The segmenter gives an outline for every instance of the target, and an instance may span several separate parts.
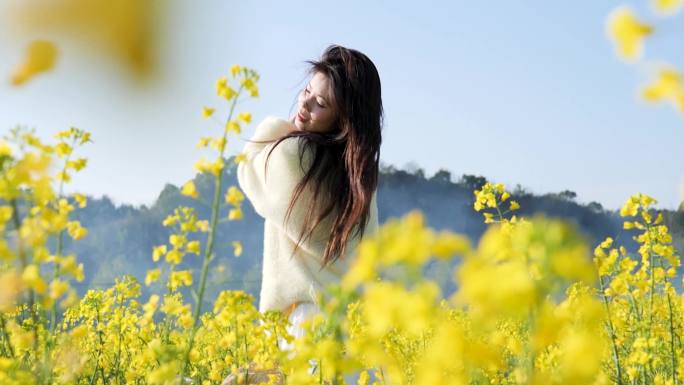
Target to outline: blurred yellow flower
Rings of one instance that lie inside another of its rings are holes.
[[[208,146],[212,139],[212,137],[201,137],[196,146],[196,148],[204,148]]]
[[[165,261],[168,263],[176,265],[181,263],[183,258],[183,254],[180,251],[176,250],[172,250],[167,253],[166,252]]]
[[[176,234],[171,234],[169,237],[169,243],[177,249],[182,247],[186,240],[185,236],[180,235]]]
[[[653,32],[653,27],[638,20],[630,7],[625,6],[621,6],[616,8],[608,15],[606,25],[606,32],[609,38],[614,42],[618,55],[623,58],[629,60],[638,58],[642,55],[643,49],[643,41],[645,37]]]
[[[56,154],[60,157],[64,157],[71,154],[73,149],[70,145],[64,142],[60,142],[54,147],[55,149]]]
[[[230,70],[232,76],[234,77],[238,76],[237,75],[241,70],[241,66],[237,64],[236,64],[232,66]]]
[[[246,123],[250,123],[252,118],[251,113],[245,112],[247,113],[240,113],[238,116],[238,118]]]
[[[659,70],[657,78],[650,84],[644,87],[641,91],[642,98],[650,102],[656,102],[665,100],[669,100],[677,108],[684,112],[684,84],[681,73],[676,70],[671,66],[667,65]]]
[[[201,253],[200,252],[200,242],[196,240],[188,242],[188,243],[186,247],[187,252],[197,254]]]
[[[231,209],[229,212],[228,219],[231,220],[238,220],[243,218],[243,214],[241,210],[242,209],[236,208],[238,209]]]
[[[87,235],[88,232],[86,228],[81,227],[80,222],[76,221],[70,221],[67,225],[68,234],[75,240],[78,240],[82,238]]]
[[[227,191],[225,197],[225,202],[234,206],[239,206],[241,202],[245,199],[244,194],[235,186],[230,186]]]
[[[192,274],[190,270],[184,270],[182,271],[174,271],[170,273],[169,282],[169,286],[170,284],[172,290],[174,290],[180,286],[188,286],[192,285]]]
[[[237,134],[240,134],[241,132],[241,128],[239,122],[232,120],[231,120],[227,122],[225,128],[227,133],[228,132],[233,131]]]
[[[70,286],[69,286],[68,282],[63,281],[59,279],[54,279],[56,280],[51,281],[49,285],[49,297],[54,300],[59,298],[65,293],[66,293]]]
[[[165,8],[154,4],[152,0],[119,0],[115,1],[99,0],[35,0],[31,1],[18,1],[16,6],[9,8],[7,19],[18,37],[25,35],[46,34],[50,35],[62,32],[68,36],[87,43],[81,46],[94,51],[102,57],[119,59],[125,62],[135,75],[148,76],[153,68],[156,39],[155,28],[160,17],[156,14]]]
[[[214,176],[218,176],[220,174],[224,167],[224,162],[223,158],[219,157],[213,162],[209,164],[209,166],[208,171],[214,175]]]
[[[212,116],[216,109],[204,106],[202,110],[202,115],[204,118],[208,118]]]
[[[4,140],[0,140],[0,157],[5,156],[11,156],[12,154],[12,149],[10,145]]]
[[[226,100],[230,100],[237,95],[237,92],[232,88],[228,85],[225,85],[218,90],[218,95],[226,99]]]
[[[27,53],[23,63],[18,66],[13,72],[11,80],[12,84],[16,86],[21,85],[39,73],[45,72],[53,68],[57,54],[57,49],[51,41],[37,40],[31,43],[28,47]]]
[[[35,290],[36,292],[41,293],[45,292],[47,285],[40,275],[39,269],[37,265],[32,264],[27,266],[24,270],[22,275],[22,279],[25,285],[30,288]]]
[[[193,180],[187,182],[182,186],[181,190],[181,194],[187,196],[197,199],[199,195],[197,191]]]
[[[239,257],[242,253],[242,245],[240,241],[234,241],[233,240],[232,245],[234,249],[234,255],[235,257]]]
[[[159,260],[162,255],[166,254],[167,250],[167,246],[165,245],[161,245],[153,248],[153,261],[156,262]]]
[[[244,153],[238,153],[234,158],[234,163],[237,164],[238,164],[243,161],[246,160],[246,154]],[[684,196],[684,193],[681,194]]]
[[[24,288],[22,278],[13,269],[2,273],[0,273],[0,312],[7,312],[14,308],[16,299]]]
[[[176,361],[171,361],[169,362],[163,363],[158,367],[147,374],[147,383],[151,385],[160,385],[173,384],[179,370],[179,363]]]
[[[155,268],[157,269],[148,270],[146,276],[144,280],[145,285],[148,286],[153,282],[157,281],[159,278],[161,274],[161,270],[159,268]]]
[[[77,203],[79,208],[83,208],[86,207],[87,201],[87,200],[86,196],[80,193],[75,193],[73,196],[73,197]]]
[[[452,233],[452,232],[443,230],[438,233],[432,245],[432,251],[437,258],[442,259],[447,259],[456,255],[463,255],[471,250],[470,240],[464,235]]]
[[[658,12],[663,15],[672,15],[678,12],[684,4],[684,0],[652,0],[652,5],[654,9]]]

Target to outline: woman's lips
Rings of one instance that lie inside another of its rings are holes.
[[[307,119],[306,119],[299,113],[297,113],[297,115],[298,119],[302,122],[305,122],[309,120]]]

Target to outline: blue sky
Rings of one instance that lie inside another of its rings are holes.
[[[260,119],[267,115],[289,117],[299,88],[304,86],[305,59],[316,59],[332,42],[362,51],[375,62],[381,77],[385,119],[381,160],[401,168],[414,161],[430,176],[443,167],[457,177],[464,173],[477,174],[513,187],[518,183],[537,194],[572,189],[580,202],[598,201],[611,210],[617,208],[633,193],[644,192],[660,200],[659,208],[674,209],[684,197],[684,116],[669,105],[647,105],[637,99],[637,89],[647,81],[655,62],[665,60],[684,70],[684,52],[676,43],[684,37],[684,12],[670,18],[657,18],[645,1],[627,2],[646,20],[656,23],[656,34],[647,41],[644,62],[630,65],[619,60],[604,33],[605,16],[622,1],[553,2],[543,1],[505,2],[442,1],[438,2],[366,1],[329,2],[291,1],[216,1],[168,1],[167,17],[161,22],[160,65],[155,82],[141,87],[118,62],[85,53],[75,41],[55,36],[61,52],[57,68],[20,88],[11,88],[6,81],[0,84],[0,125],[6,130],[19,123],[35,127],[43,138],[72,125],[91,131],[95,142],[81,151],[89,160],[88,168],[76,177],[70,189],[97,196],[106,194],[119,203],[152,204],[166,182],[180,185],[193,176],[192,165],[203,153],[194,148],[199,137],[217,133],[217,127],[200,118],[203,104],[225,109],[214,90],[214,81],[237,63],[259,71],[261,97],[244,103],[240,111],[251,111],[255,120],[240,136],[247,140]],[[0,74],[9,74],[31,38],[4,33],[0,33]],[[237,154],[244,142],[231,140],[229,154]],[[2,6],[21,0],[0,0]]]

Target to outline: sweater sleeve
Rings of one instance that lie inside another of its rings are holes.
[[[304,178],[305,165],[309,164],[309,154],[305,153],[303,166],[299,161],[299,138],[293,137],[285,140],[276,146],[270,156],[266,170],[264,168],[268,154],[274,143],[255,143],[247,142],[242,150],[246,158],[237,165],[237,177],[240,187],[253,206],[256,212],[262,217],[271,221],[284,231],[295,243],[299,238],[312,196],[309,184],[301,193],[295,203],[286,224],[285,215],[297,185]],[[251,140],[275,140],[296,129],[290,122],[279,118],[266,117],[257,127]],[[300,247],[317,256],[323,256],[327,240],[322,230],[326,225],[329,215],[316,229],[310,238],[302,241]]]

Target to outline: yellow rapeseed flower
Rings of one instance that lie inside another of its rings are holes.
[[[186,247],[187,252],[199,255],[200,251],[200,242],[196,240],[188,242],[188,243]]]
[[[658,71],[658,75],[654,82],[643,89],[642,96],[649,101],[657,101],[670,98],[674,99],[680,95],[683,91],[683,86],[682,75],[677,70],[670,66],[665,66]]]
[[[225,88],[227,85],[227,78],[224,76],[222,76],[216,81],[215,86],[218,94],[220,95],[221,92],[223,88]]]
[[[71,154],[73,150],[72,146],[64,142],[61,142],[54,146],[55,152],[59,157],[64,157]]]
[[[230,69],[231,75],[234,77],[236,77],[241,70],[241,66],[237,64],[234,64]]]
[[[218,95],[228,100],[230,100],[237,95],[237,93],[234,89],[227,85],[223,87],[218,91]]]
[[[56,300],[61,297],[65,293],[66,293],[70,286],[69,286],[68,282],[63,281],[59,279],[55,279],[49,283],[49,296],[52,300]]]
[[[197,227],[200,231],[204,232],[208,232],[209,228],[209,222],[206,220],[201,220],[196,222]]]
[[[222,152],[225,147],[227,140],[225,137],[221,137],[217,138],[214,138],[211,142],[211,147],[216,150],[220,152]]]
[[[13,269],[2,273],[0,273],[0,312],[7,312],[14,308],[16,304],[16,299],[24,288],[23,281],[21,277]]]
[[[70,221],[67,225],[68,234],[75,240],[78,240],[82,238],[88,234],[88,232],[86,228],[82,227],[81,226],[79,221]]]
[[[152,370],[147,374],[146,379],[148,384],[153,385],[165,385],[174,383],[178,374],[179,370],[179,363],[176,361],[172,361],[163,363],[158,367]]]
[[[227,122],[225,128],[227,133],[228,132],[233,131],[237,134],[240,134],[241,132],[241,128],[240,123],[234,120],[231,120]]]
[[[242,253],[242,245],[240,241],[234,241],[233,240],[232,245],[234,249],[234,255],[235,257],[239,257]]]
[[[238,153],[234,158],[234,162],[235,164],[239,164],[241,162],[246,160],[246,154],[244,153]]]
[[[438,259],[448,259],[455,255],[463,255],[471,250],[471,244],[469,239],[465,235],[457,234],[444,230],[438,233],[432,245],[432,252]]]
[[[79,208],[82,208],[86,207],[87,201],[87,200],[86,196],[80,193],[76,193],[72,195],[74,199],[77,203]]]
[[[167,250],[167,246],[165,245],[161,245],[153,248],[153,254],[152,258],[154,262],[158,261],[162,255],[166,254]]]
[[[643,51],[643,41],[645,37],[653,32],[653,27],[638,20],[630,7],[625,6],[621,6],[614,9],[608,16],[606,24],[606,32],[608,36],[615,44],[616,50],[620,57],[628,60],[635,59],[641,56]]]
[[[34,264],[31,264],[26,267],[23,272],[22,277],[23,282],[26,286],[35,290],[36,292],[41,293],[45,292],[47,285],[40,275],[40,272],[38,266]]]
[[[651,2],[654,9],[658,12],[663,15],[672,15],[676,13],[681,9],[684,4],[684,0],[652,0]]]
[[[243,218],[243,214],[241,209],[239,208],[234,208],[229,211],[228,218],[230,220],[238,220]]]
[[[176,290],[180,286],[188,286],[192,285],[192,272],[189,270],[185,270],[181,271],[175,271],[171,272],[169,279],[169,284],[172,290]]]
[[[85,158],[81,158],[73,160],[69,160],[66,165],[67,168],[70,168],[76,171],[79,171],[87,166],[87,159]]]
[[[238,207],[245,198],[243,193],[235,186],[230,186],[227,191],[225,197],[225,202],[234,206]]]
[[[183,254],[178,250],[175,249],[170,251],[165,255],[165,261],[170,264],[177,265],[175,264],[179,264],[182,262]]]
[[[194,166],[194,170],[198,172],[199,173],[203,173],[209,171],[211,165],[206,158],[206,157],[202,156],[199,160],[195,162]]]
[[[57,50],[55,46],[52,42],[43,40],[36,40],[29,44],[26,56],[23,63],[14,70],[11,81],[13,85],[17,86],[22,84],[38,74],[52,69],[56,60],[57,54]]]
[[[190,180],[183,185],[181,189],[181,194],[187,196],[197,199],[199,195],[197,191],[195,186],[194,181]]]
[[[238,118],[246,123],[250,123],[252,118],[251,113],[247,112],[243,113],[238,114]]]
[[[161,274],[161,269],[157,268],[155,269],[148,270],[146,276],[144,280],[145,285],[148,286],[153,282],[157,281],[159,279]]]
[[[214,176],[218,176],[222,171],[224,167],[224,161],[222,157],[219,157],[213,162],[209,164],[209,166],[208,171],[214,175]]]
[[[169,242],[174,248],[178,249],[182,247],[185,243],[187,240],[184,235],[175,234],[171,234],[169,237]]]
[[[202,115],[204,118],[208,118],[212,116],[216,109],[204,106],[202,110]]]
[[[196,146],[196,148],[204,148],[208,146],[212,139],[212,137],[201,137]]]
[[[5,156],[11,156],[12,154],[12,149],[10,145],[4,140],[0,140],[0,157]]]

